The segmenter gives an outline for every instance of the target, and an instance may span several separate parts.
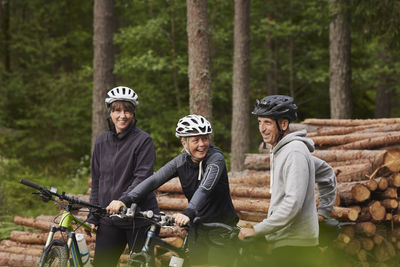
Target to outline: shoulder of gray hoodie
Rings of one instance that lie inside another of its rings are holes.
[[[318,195],[319,199],[318,214],[326,218],[329,217],[333,209],[334,203],[336,198],[337,190],[336,188],[337,184],[336,177],[333,169],[327,162],[312,155],[312,159],[314,163],[315,169],[315,181],[318,186]],[[279,150],[279,148],[291,141],[296,140],[302,141],[307,147],[311,153],[314,151],[314,143],[312,139],[306,137],[306,130],[300,130],[289,134],[284,143],[277,144],[279,145],[272,150]]]

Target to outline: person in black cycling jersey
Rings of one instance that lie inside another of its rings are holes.
[[[93,204],[105,207],[114,199],[120,199],[124,197],[141,182],[153,173],[155,158],[155,147],[149,134],[136,127],[135,111],[138,104],[138,96],[133,90],[127,87],[120,86],[112,89],[108,93],[108,97],[104,100],[110,114],[109,123],[110,129],[97,137],[94,146],[91,170],[92,182],[90,200]],[[114,217],[96,217],[90,214],[87,221],[97,228],[95,255],[93,266],[116,266],[119,258],[128,243],[130,248],[136,251],[140,250],[144,243],[148,224],[141,221],[135,222],[135,229],[131,222]],[[151,209],[158,212],[158,204],[154,192],[149,192],[139,205],[144,209]]]
[[[196,217],[200,218],[200,222],[221,222],[233,226],[238,222],[238,217],[235,212],[230,194],[227,171],[224,157],[220,149],[210,144],[210,137],[212,130],[211,124],[202,116],[198,115],[188,115],[178,121],[176,129],[176,136],[181,139],[181,143],[184,149],[182,153],[169,162],[123,197],[117,200],[111,202],[107,209],[111,213],[119,211],[120,207],[127,206],[137,202],[148,194],[174,177],[178,176],[184,193],[189,202],[188,207],[181,213],[173,214],[177,225],[182,226],[186,225]],[[220,256],[226,257],[222,260],[227,266],[226,258],[233,259],[229,255],[232,251],[219,252],[217,257],[211,255],[221,248],[209,249],[209,242],[206,238],[206,230],[202,229],[201,225],[195,225],[189,228],[189,238],[188,242],[189,250],[189,258],[192,265],[210,264],[221,263]]]

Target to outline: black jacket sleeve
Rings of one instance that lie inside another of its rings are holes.
[[[91,184],[90,203],[100,206],[99,205],[99,201],[98,197],[99,191],[99,180],[100,176],[99,169],[100,169],[99,164],[96,145],[95,146],[93,150],[91,166]],[[96,217],[90,213],[88,216],[87,221],[96,225],[98,225],[100,219]]]
[[[146,179],[136,186],[129,192],[119,199],[127,206],[129,206],[133,203],[137,203],[138,202],[149,193],[153,191],[171,179],[177,176],[177,170],[176,163],[177,157],[169,162],[161,168],[155,173]]]

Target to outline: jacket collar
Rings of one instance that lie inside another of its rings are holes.
[[[135,127],[135,125],[132,121],[128,126],[127,129],[117,134],[114,126],[112,130],[111,129],[112,134],[118,139],[120,140],[124,138],[129,134],[134,131]]]

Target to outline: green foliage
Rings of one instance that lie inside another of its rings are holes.
[[[91,8],[89,1],[84,3],[77,1],[60,1],[44,4],[40,1],[20,1],[10,3],[10,9],[13,11],[10,16],[11,49],[11,71],[0,73],[3,83],[0,89],[0,107],[2,111],[0,118],[1,126],[14,130],[12,135],[0,136],[0,143],[2,154],[9,158],[15,157],[23,159],[23,163],[37,169],[44,169],[50,173],[64,173],[73,171],[74,162],[90,151],[91,109],[91,86],[92,72],[89,66],[92,54],[91,25],[92,21],[88,12]],[[13,13],[24,12],[23,17]]]
[[[0,172],[2,175],[0,182],[0,213],[5,216],[7,215],[36,216],[40,214],[53,214],[57,213],[57,209],[55,207],[53,202],[44,203],[38,195],[32,195],[36,190],[24,185],[20,183],[21,178],[49,188],[54,187],[58,188],[58,192],[64,191],[68,194],[86,194],[88,187],[88,173],[84,167],[78,168],[79,171],[73,176],[59,176],[55,177],[46,175],[44,172],[39,172],[34,170],[28,166],[23,165],[19,160],[8,160],[0,157]],[[82,166],[88,163],[82,162]]]
[[[38,231],[33,228],[18,226],[13,223],[13,218],[17,215],[27,217],[35,217],[39,215],[55,215],[59,212],[53,201],[43,202],[39,196],[33,193],[37,191],[20,183],[21,178],[49,188],[54,187],[58,188],[58,192],[66,191],[67,194],[86,194],[88,187],[88,170],[84,167],[87,163],[88,157],[82,159],[80,167],[75,175],[70,177],[50,177],[42,172],[34,171],[28,166],[23,165],[19,160],[6,160],[0,156],[0,172],[2,175],[0,181],[0,240],[9,238],[12,230],[22,230]]]

